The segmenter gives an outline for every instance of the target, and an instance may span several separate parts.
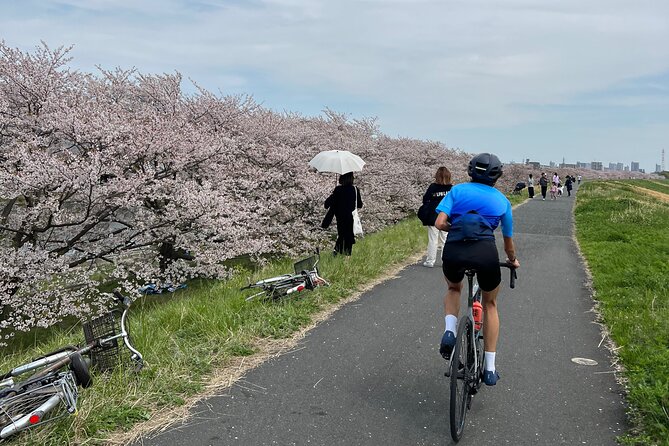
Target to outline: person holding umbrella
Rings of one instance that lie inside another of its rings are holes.
[[[353,217],[352,212],[357,209],[362,208],[363,204],[359,189],[353,185],[354,179],[352,171],[339,176],[339,184],[325,201],[324,205],[328,212],[322,224],[323,229],[329,227],[333,217],[336,217],[337,233],[337,239],[335,243],[334,251],[335,255],[339,254],[347,256],[350,256],[352,252],[352,247],[355,242],[355,238],[353,230]]]
[[[331,150],[318,153],[308,164],[320,172],[331,172],[340,174],[338,183],[331,195],[325,200],[324,206],[328,211],[320,227],[329,228],[333,218],[336,218],[337,230],[337,238],[334,249],[335,254],[350,256],[352,252],[352,246],[355,242],[353,212],[362,207],[363,203],[359,189],[353,185],[354,180],[353,172],[361,171],[365,163],[360,157],[348,151],[342,150]]]

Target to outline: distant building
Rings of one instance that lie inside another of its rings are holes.
[[[639,170],[639,162],[631,162],[630,170],[633,172],[638,172]]]
[[[573,169],[577,168],[577,165],[572,163],[562,163],[560,167],[563,168],[569,169]]]
[[[534,169],[539,170],[541,169],[541,164],[542,163],[538,162],[529,161],[529,158],[526,163],[527,166]]]
[[[624,167],[623,163],[617,163],[616,168],[617,171],[623,171]]]
[[[550,161],[549,166],[549,167],[553,168],[556,167],[556,163],[554,161]]]
[[[655,172],[657,173],[662,172],[662,166],[660,164],[656,164],[655,168]]]
[[[612,170],[612,171],[616,170],[617,166],[617,164],[615,163],[611,163],[610,161],[609,165],[608,170]]]
[[[576,162],[577,168],[590,169],[590,164],[588,163]]]
[[[601,171],[603,170],[602,162],[591,162],[590,165],[592,170]]]

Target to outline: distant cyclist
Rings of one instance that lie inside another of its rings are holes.
[[[482,291],[482,304],[484,309],[485,321],[483,328],[484,334],[485,361],[484,382],[488,385],[495,385],[499,377],[495,367],[496,346],[499,332],[499,321],[496,303],[501,277],[498,254],[495,242],[494,231],[501,222],[505,251],[507,255],[506,262],[516,268],[520,266],[515,254],[513,239],[513,225],[511,205],[508,199],[493,186],[502,175],[502,164],[496,155],[483,152],[472,158],[467,169],[472,182],[455,185],[436,208],[438,214],[435,226],[440,230],[449,231],[442,257],[444,274],[448,285],[448,289],[444,299],[445,321],[445,329],[440,346],[440,352],[445,358],[449,358],[456,341],[455,336],[465,269],[476,268],[478,283]]]

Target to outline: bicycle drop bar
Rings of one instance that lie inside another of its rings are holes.
[[[500,267],[505,267],[510,269],[510,288],[513,289],[515,288],[515,280],[517,276],[516,268],[509,264],[504,262],[499,262]]]

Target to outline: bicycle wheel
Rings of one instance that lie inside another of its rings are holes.
[[[74,352],[70,357],[70,361],[69,367],[72,371],[75,377],[78,384],[83,388],[87,388],[91,386],[93,382],[90,373],[88,365],[83,358],[81,354]]]
[[[459,441],[464,430],[466,414],[471,396],[471,388],[473,381],[473,374],[476,366],[473,362],[473,346],[471,340],[472,332],[473,328],[471,320],[464,316],[460,321],[456,338],[456,344],[453,351],[451,360],[450,385],[450,423],[451,435],[455,443]]]

